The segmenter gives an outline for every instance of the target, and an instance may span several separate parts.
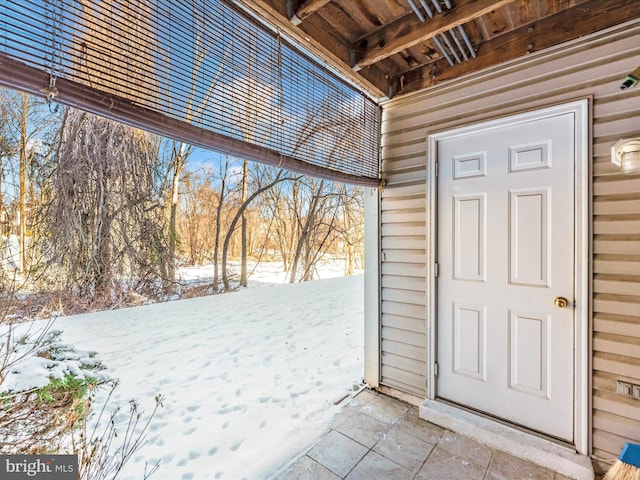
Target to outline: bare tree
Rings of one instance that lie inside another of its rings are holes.
[[[127,272],[141,283],[151,287],[154,280],[162,276],[163,263],[166,258],[166,247],[163,236],[162,215],[157,207],[159,195],[155,172],[158,155],[158,142],[156,138],[139,130],[85,113],[71,110],[67,113],[66,127],[62,130],[61,147],[57,157],[49,215],[53,242],[62,265],[68,273],[68,277],[81,293],[91,299],[103,296],[109,300],[119,276]]]
[[[224,165],[220,163],[220,191],[216,211],[216,222],[214,236],[214,244],[213,261],[214,265],[213,286],[215,292],[218,292],[220,276],[219,275],[219,253],[221,230],[221,216],[227,192],[227,177],[229,169],[229,156],[225,155]]]
[[[245,211],[254,199],[277,184],[284,181],[292,180],[294,178],[287,176],[283,176],[284,171],[280,169],[272,180],[268,184],[261,186],[248,197],[240,206],[230,225],[223,244],[222,263],[222,277],[225,292],[231,291],[231,287],[226,266],[229,243],[236,227],[237,223],[241,218]]]

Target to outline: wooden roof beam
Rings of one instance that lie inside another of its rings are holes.
[[[332,1],[330,0],[304,0],[298,9],[294,9],[293,0],[287,0],[287,12],[291,12],[289,19],[293,25],[299,25],[305,19]]]
[[[355,52],[354,70],[358,70],[365,66],[371,65],[388,57],[427,40],[439,34],[466,23],[508,4],[516,0],[459,0],[453,9],[437,15],[423,23],[416,19],[407,25],[406,20],[399,20],[383,28],[360,40],[354,48]]]
[[[524,56],[536,51],[542,50],[640,17],[640,3],[636,0],[600,0],[581,4],[494,38],[482,44],[477,57],[451,67],[441,60],[429,67],[406,72],[391,79],[389,98],[423,89],[444,81],[450,80]]]

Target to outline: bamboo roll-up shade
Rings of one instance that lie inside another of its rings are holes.
[[[54,94],[53,101],[77,107],[203,147],[321,177],[362,185],[377,185],[379,177],[379,107],[370,99],[332,74],[330,70],[300,52],[277,34],[222,0],[24,0],[20,1],[2,0],[0,4],[0,84],[42,95]]]

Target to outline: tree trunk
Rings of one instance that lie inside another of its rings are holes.
[[[240,286],[245,287],[247,286],[247,220],[244,209],[241,218],[241,265]],[[247,198],[248,166],[247,160],[244,160],[243,167],[242,185],[241,200],[241,204],[245,203]]]
[[[171,199],[169,225],[169,245],[168,280],[170,282],[175,282],[176,256],[177,222],[177,214],[179,195],[179,186],[180,176],[188,155],[187,145],[181,141],[177,151],[174,144],[173,161],[173,173],[171,189]]]
[[[27,162],[28,158],[27,151],[27,144],[28,140],[27,131],[27,120],[30,101],[28,95],[23,93],[21,97],[20,139],[19,187],[19,263],[20,261],[19,269],[20,273],[24,273],[26,266],[26,220],[27,214],[26,201],[27,187],[26,183],[27,171]]]
[[[316,214],[322,191],[325,181],[321,180],[316,191],[313,195],[309,206],[306,218],[305,218],[297,244],[294,258],[292,262],[291,272],[290,276],[289,283],[294,283],[297,275],[298,264],[306,242],[308,242],[308,237],[311,230],[314,226]],[[303,280],[306,280],[308,275],[308,266],[305,266],[305,271],[303,276]],[[300,215],[299,210],[296,214]]]
[[[226,179],[229,162],[229,156],[225,154],[225,160],[224,173],[221,172],[221,190],[216,212],[216,221],[214,245],[214,269],[213,286],[216,293],[218,292],[219,278],[219,269],[218,265],[221,224],[221,217],[226,187]]]
[[[265,191],[271,188],[278,183],[290,179],[289,177],[282,177],[283,170],[279,170],[273,181],[257,190],[249,196],[245,202],[241,205],[231,223],[223,244],[222,261],[221,270],[222,268],[222,276],[224,288],[224,291],[227,292],[231,290],[226,267],[228,250],[229,244],[237,223],[250,203],[259,195]]]

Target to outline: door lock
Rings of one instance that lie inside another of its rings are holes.
[[[556,297],[554,300],[554,304],[559,308],[564,308],[568,306],[569,302],[565,297]]]

